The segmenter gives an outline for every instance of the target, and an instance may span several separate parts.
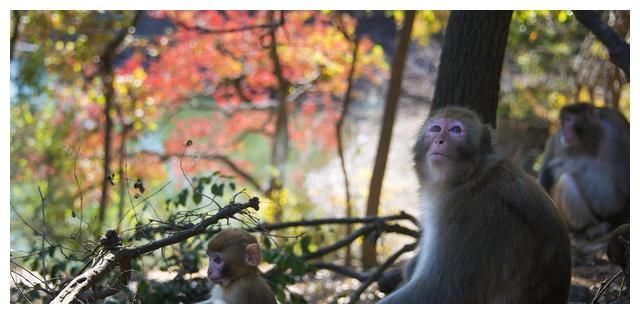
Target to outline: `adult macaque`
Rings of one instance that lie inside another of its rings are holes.
[[[482,124],[475,112],[459,107],[447,107],[430,115],[421,130],[413,150],[416,171],[420,182],[422,232],[419,255],[407,268],[409,277],[407,283],[383,299],[380,303],[563,303],[567,301],[570,284],[571,269],[569,236],[566,227],[552,201],[536,182],[509,161],[493,152],[490,128]]]
[[[234,304],[256,304],[277,303],[273,294],[265,280],[261,277],[261,273],[258,267],[262,259],[259,245],[256,238],[246,231],[239,229],[226,229],[215,235],[208,243],[207,252],[209,258],[208,277],[216,286],[212,289],[211,298],[199,303]]]
[[[629,151],[629,123],[618,111],[605,108],[598,108],[586,103],[579,103],[563,107],[560,113],[561,129],[548,140],[544,160],[539,176],[539,181],[555,201],[571,230],[578,231],[601,221],[608,221],[617,224],[629,221],[629,188],[630,184]]]

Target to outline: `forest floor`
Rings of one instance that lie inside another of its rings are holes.
[[[606,255],[607,243],[609,239],[609,233],[601,231],[598,235],[571,234],[572,254],[572,276],[569,303],[592,303],[594,298],[607,281],[615,276],[622,268],[610,262]],[[347,303],[351,292],[358,288],[360,283],[354,279],[341,276],[328,271],[319,271],[314,275],[310,275],[299,283],[290,287],[292,291],[304,295],[307,302],[312,303]],[[624,274],[620,274],[608,287],[595,303],[630,303],[630,287],[622,285]],[[365,303],[374,303],[385,295],[377,291],[375,283],[362,294],[360,302]]]
[[[601,287],[603,287],[607,281],[615,276],[622,269],[618,266],[610,262],[606,255],[607,245],[610,235],[606,232],[594,237],[590,237],[584,234],[572,234],[571,238],[572,248],[572,284],[569,301],[571,303],[591,303]],[[623,286],[624,274],[622,274],[615,279],[598,299],[595,303],[630,303],[630,291],[629,284]],[[631,278],[627,278],[627,284]]]

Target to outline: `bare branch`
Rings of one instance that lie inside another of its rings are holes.
[[[291,222],[268,224],[262,224],[247,231],[259,231],[264,230],[271,231],[293,227],[310,226],[315,226],[329,224],[343,224],[366,223],[370,223],[378,221],[385,222],[399,220],[409,220],[417,226],[418,224],[416,218],[404,212],[399,213],[401,214],[382,217],[365,217],[343,218],[331,218],[311,220],[304,220]]]
[[[361,282],[366,281],[369,277],[369,275],[365,273],[361,273],[354,270],[348,267],[337,265],[332,263],[319,262],[311,264],[311,267],[318,269],[326,269],[345,276],[357,279]]]
[[[611,61],[619,68],[623,70],[628,81],[630,81],[630,45],[616,32],[601,19],[601,14],[599,11],[589,10],[573,10],[574,13],[579,22],[587,28],[607,47]]]
[[[253,25],[246,25],[241,27],[224,29],[211,29],[198,25],[189,25],[182,21],[174,20],[177,27],[184,30],[193,31],[206,35],[215,34],[223,34],[230,33],[241,32],[258,29],[270,29],[282,26],[284,22],[284,20],[281,16],[280,20],[274,23],[259,24]]]
[[[350,295],[350,299],[349,303],[352,304],[356,302],[359,298],[362,293],[375,281],[382,275],[387,268],[391,267],[396,260],[402,255],[413,250],[417,247],[417,242],[405,245],[399,250],[391,256],[380,266],[376,270],[361,286]]]
[[[108,251],[102,251],[101,255],[97,258],[93,266],[83,273],[72,280],[54,299],[51,303],[70,303],[74,301],[88,288],[92,286],[116,265],[121,265],[131,259],[142,255],[163,247],[183,241],[189,238],[206,232],[206,228],[211,225],[216,224],[219,220],[230,218],[239,213],[249,208],[259,210],[259,198],[253,197],[246,203],[232,203],[219,210],[216,214],[203,220],[189,229],[177,232],[171,236],[136,247],[130,248],[115,247]]]
[[[148,151],[141,151],[140,154],[143,154],[156,156],[162,160],[165,160],[171,158],[191,158],[195,159],[216,160],[221,162],[227,166],[239,176],[252,186],[255,190],[261,193],[265,193],[256,179],[252,177],[249,173],[245,171],[239,166],[225,155],[217,154],[206,155],[192,154],[178,155],[180,154],[161,154],[156,152]]]

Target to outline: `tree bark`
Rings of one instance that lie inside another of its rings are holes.
[[[347,80],[347,89],[344,96],[343,103],[343,109],[339,119],[336,124],[336,133],[338,145],[338,152],[344,179],[345,195],[345,217],[349,218],[352,217],[352,206],[351,201],[349,181],[344,154],[344,145],[342,137],[342,129],[346,117],[348,113],[351,101],[351,91],[352,91],[358,54],[359,44],[360,39],[356,36],[353,39],[353,45],[351,65]],[[352,255],[351,246],[347,245],[345,252],[345,259],[344,264],[350,267],[352,260]],[[352,226],[348,224],[345,227],[345,237],[352,233]]]
[[[288,159],[289,149],[288,118],[288,112],[287,108],[288,104],[287,98],[289,94],[289,83],[284,77],[280,60],[277,49],[276,26],[269,28],[269,33],[271,41],[269,46],[270,54],[273,64],[273,70],[278,82],[278,89],[277,91],[278,103],[276,111],[276,126],[273,141],[271,160],[272,170],[269,186],[267,190],[267,196],[271,199],[275,191],[280,191],[284,185],[284,180],[286,172],[286,163]],[[275,25],[275,21],[274,12],[270,10],[269,14],[269,23]],[[274,214],[274,218],[279,222],[281,215],[281,210],[277,207]],[[282,23],[284,23],[284,17],[281,15]]]
[[[490,123],[495,129],[496,123],[496,114],[499,95],[500,77],[503,63],[512,11],[453,11],[450,15],[444,41],[433,100],[432,111],[450,105],[457,105],[467,107],[477,112],[485,123]]]
[[[143,14],[144,11],[138,11],[136,14],[129,27],[125,27],[121,30],[114,40],[109,43],[101,57],[102,63],[101,68],[101,72],[103,88],[103,92],[105,99],[105,103],[104,114],[105,118],[104,139],[103,177],[100,197],[97,228],[102,228],[104,221],[109,198],[109,186],[112,182],[107,178],[111,173],[112,146],[113,130],[113,121],[111,114],[116,105],[115,101],[114,78],[114,62],[117,55],[117,50],[124,40],[130,27],[135,27]]]
[[[19,36],[20,22],[21,16],[20,11],[16,10],[12,10],[11,12],[11,16],[13,24],[10,40],[10,60],[13,60],[15,51],[15,47],[17,40]]]
[[[377,216],[382,186],[390,145],[398,102],[401,91],[403,74],[405,63],[409,48],[411,34],[415,17],[415,11],[406,11],[400,36],[393,59],[388,89],[386,98],[382,124],[373,172],[369,190],[366,212],[366,216]],[[363,267],[371,267],[377,265],[376,241],[378,237],[370,236],[365,239],[362,248],[362,261]]]
[[[573,10],[574,14],[578,21],[593,33],[607,48],[611,60],[616,66],[624,71],[627,80],[630,81],[630,45],[612,28],[603,21],[599,11],[587,10]]]

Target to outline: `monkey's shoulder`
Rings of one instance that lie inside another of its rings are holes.
[[[230,298],[239,301],[236,303],[265,304],[273,304],[277,303],[273,293],[267,283],[260,275],[256,275],[256,277],[251,276],[251,278],[242,278],[238,279],[233,288],[225,292],[226,298]]]
[[[480,172],[476,176],[472,182],[468,182],[455,199],[465,199],[464,206],[474,207],[479,205],[485,207],[488,212],[497,210],[509,212],[519,217],[526,222],[542,218],[557,219],[557,217],[547,217],[555,215],[554,205],[550,198],[535,180],[506,158],[497,155],[488,160]]]

